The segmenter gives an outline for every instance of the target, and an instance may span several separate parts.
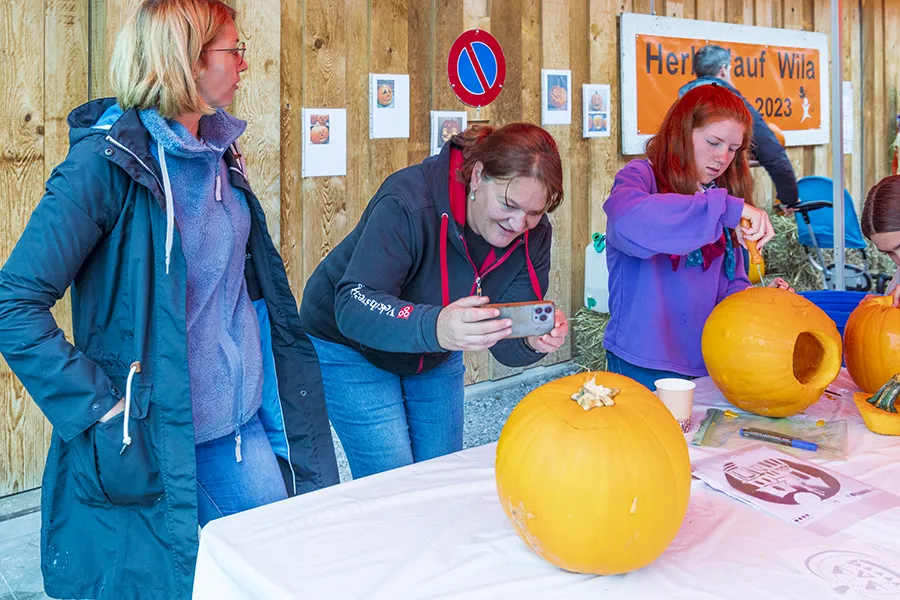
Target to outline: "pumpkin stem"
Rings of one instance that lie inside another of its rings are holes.
[[[619,389],[606,387],[601,384],[596,384],[596,377],[592,377],[591,379],[585,382],[580,390],[571,396],[585,411],[600,406],[615,406],[613,398],[621,391]]]
[[[898,413],[897,406],[900,400],[900,372],[890,379],[870,398],[866,400],[877,408],[892,413]]]

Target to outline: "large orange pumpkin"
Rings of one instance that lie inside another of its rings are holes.
[[[535,553],[558,567],[574,572],[598,574],[619,574],[639,569],[653,562],[670,544],[681,526],[690,499],[691,470],[686,441],[675,418],[652,392],[628,377],[604,372],[575,374],[549,383],[528,394],[512,412],[499,437],[496,459],[496,484],[501,505],[520,538]]]
[[[892,297],[888,295],[867,297],[851,313],[845,326],[844,335],[844,356],[847,369],[853,380],[863,391],[872,394],[882,386],[887,380],[900,371],[900,308],[892,307]]]
[[[704,327],[701,340],[703,357],[710,376],[727,399],[738,408],[768,417],[785,417],[799,413],[818,400],[826,388],[838,375],[841,367],[841,339],[833,320],[820,309],[802,296],[777,288],[750,288],[727,297],[713,310]]]

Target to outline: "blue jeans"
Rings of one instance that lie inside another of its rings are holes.
[[[212,520],[287,498],[284,482],[277,460],[258,415],[254,415],[241,429],[241,462],[237,462],[235,437],[231,434],[196,446],[198,510],[198,522],[201,527]]]
[[[693,377],[669,371],[658,370],[637,366],[622,359],[607,350],[606,356],[607,358],[607,371],[623,375],[635,380],[648,388],[652,391],[656,391],[655,381],[659,379],[668,378],[695,379]]]
[[[359,478],[462,450],[463,437],[464,366],[461,352],[454,352],[448,360],[431,370],[418,375],[400,376],[374,366],[360,354],[349,347],[309,336],[317,352],[321,369],[329,418],[343,446],[354,478]]]

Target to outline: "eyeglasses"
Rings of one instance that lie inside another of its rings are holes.
[[[246,42],[239,42],[237,47],[233,48],[211,49],[206,49],[202,51],[207,52],[230,52],[234,58],[240,61],[244,61],[244,56],[246,49]]]

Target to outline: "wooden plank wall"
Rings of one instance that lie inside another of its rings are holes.
[[[829,0],[226,0],[239,12],[238,25],[250,65],[232,111],[250,122],[243,140],[252,184],[262,199],[274,238],[282,250],[294,292],[300,299],[304,283],[324,255],[353,227],[374,191],[388,174],[428,155],[431,110],[468,110],[469,118],[497,125],[517,121],[540,122],[540,69],[572,69],[573,126],[549,126],[564,159],[565,202],[552,218],[555,227],[551,295],[570,316],[581,305],[584,249],[592,232],[604,230],[603,204],[616,173],[628,160],[619,153],[619,66],[618,15],[630,12],[830,32]],[[0,261],[7,257],[42,192],[44,179],[67,152],[67,112],[87,99],[108,94],[107,65],[118,29],[137,0],[6,0],[0,3],[0,50],[7,62],[0,76],[0,144],[0,191],[6,199],[0,211]],[[858,202],[868,187],[888,173],[888,146],[894,135],[900,79],[900,50],[895,32],[900,24],[900,3],[890,0],[845,0],[842,32],[846,51],[840,62],[844,78],[853,82],[856,138],[853,156],[847,156],[847,187]],[[0,367],[0,496],[38,486],[50,428],[4,363]],[[451,43],[463,29],[478,27],[494,33],[507,54],[508,74],[504,92],[494,104],[479,111],[463,106],[450,91],[446,77],[446,57]],[[302,107],[347,108],[348,120],[348,176],[301,179]],[[411,74],[411,138],[398,140],[368,140],[368,74],[374,72]],[[612,85],[611,138],[581,138],[581,83],[608,83]],[[798,176],[831,171],[829,146],[790,149]],[[482,353],[466,356],[468,382],[502,377],[514,373]],[[757,203],[771,203],[773,187],[763,172],[757,172]],[[69,309],[65,300],[54,311],[62,327],[69,331]],[[545,363],[571,358],[569,344]]]

